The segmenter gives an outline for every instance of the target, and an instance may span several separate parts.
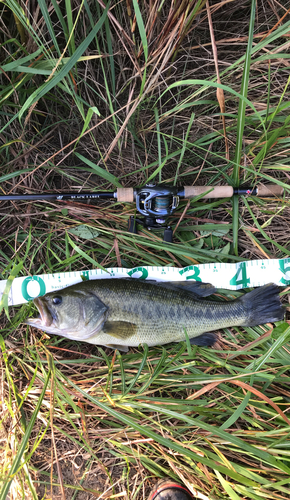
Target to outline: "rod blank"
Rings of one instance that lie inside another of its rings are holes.
[[[83,193],[63,193],[35,194],[13,195],[14,194],[8,195],[0,195],[0,201],[26,201],[49,200],[76,200],[74,201],[82,200],[95,199],[114,198],[115,192],[95,192],[97,193],[89,192],[85,192]]]
[[[282,196],[284,192],[284,188],[275,184],[271,185],[259,185],[255,188],[249,187],[234,188],[231,186],[186,186],[180,189],[178,194],[182,198],[190,199],[205,193],[202,197],[203,199],[218,198],[229,198],[235,195],[253,195],[263,197],[278,197]],[[15,194],[5,195],[0,195],[0,201],[26,201],[49,200],[66,200],[77,201],[86,200],[115,198],[120,202],[127,202],[132,203],[135,199],[136,193],[138,193],[138,189],[128,188],[117,188],[117,192],[99,192],[63,193],[35,194],[13,195]]]

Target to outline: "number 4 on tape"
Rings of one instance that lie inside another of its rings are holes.
[[[240,285],[244,288],[248,286],[249,286],[250,280],[250,278],[247,278],[247,272],[246,263],[244,262],[239,264],[238,263],[238,268],[236,273],[234,277],[230,280],[230,285],[232,285],[236,286]]]

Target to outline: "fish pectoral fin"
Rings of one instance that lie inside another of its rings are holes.
[[[137,330],[137,325],[133,323],[124,321],[106,321],[103,327],[102,331],[107,334],[113,337],[120,339],[127,339],[136,334]]]
[[[128,346],[112,344],[106,344],[105,346],[110,348],[118,350],[122,352],[128,352]]]
[[[190,338],[190,344],[191,344],[204,347],[209,347],[213,345],[216,342],[217,338],[215,334],[210,332],[206,332],[208,333],[204,333],[196,337],[192,338]]]

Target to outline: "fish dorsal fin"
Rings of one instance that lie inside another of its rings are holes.
[[[169,282],[165,281],[158,281],[151,279],[147,279],[145,280],[140,280],[140,282],[153,284],[152,285],[172,290],[178,291],[182,290],[195,295],[197,298],[206,297],[215,293],[216,289],[214,286],[208,283],[204,283],[199,281],[193,281],[189,280],[185,281],[173,281]],[[136,280],[136,278],[121,278],[124,280],[131,281]]]
[[[182,290],[195,295],[200,298],[202,297],[206,297],[213,294],[216,290],[214,286],[208,283],[204,283],[195,281],[180,281],[164,282],[160,282],[145,280],[157,286],[177,291]]]
[[[125,321],[106,321],[103,327],[103,332],[111,336],[116,338],[125,340],[136,334],[137,330],[137,325],[133,323]]]

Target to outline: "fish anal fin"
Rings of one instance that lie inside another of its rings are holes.
[[[133,323],[124,321],[112,321],[108,320],[110,321],[106,321],[103,327],[102,331],[112,337],[125,340],[133,336],[137,331],[137,325]]]
[[[195,337],[190,339],[190,344],[205,347],[209,347],[211,346],[216,342],[217,338],[215,334],[211,332],[207,332]]]

